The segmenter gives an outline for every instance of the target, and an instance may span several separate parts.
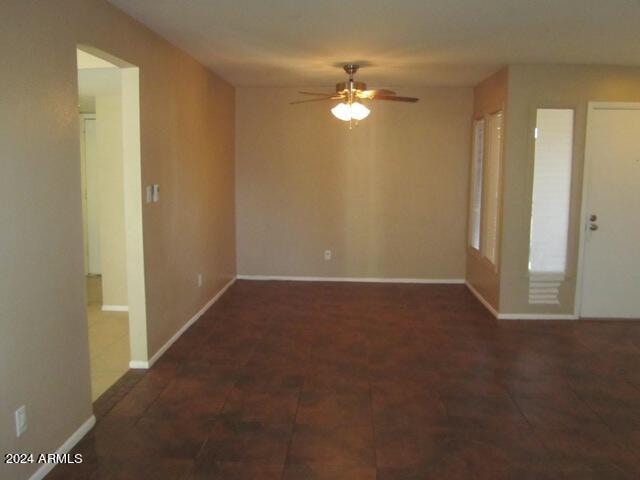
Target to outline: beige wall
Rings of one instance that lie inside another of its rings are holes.
[[[467,240],[466,274],[468,283],[489,303],[497,310],[500,302],[500,278],[499,269],[501,260],[499,254],[497,267],[481,255],[479,251],[469,246]],[[474,88],[474,108],[473,115],[474,119],[480,119],[500,110],[504,110],[504,125],[506,125],[508,116],[507,109],[507,97],[509,77],[509,71],[505,68],[485,80]],[[468,154],[470,159],[472,154],[470,147]],[[468,135],[473,136],[470,128]],[[482,173],[487,174],[486,168]],[[500,228],[501,223],[499,219],[498,223]],[[500,234],[497,239],[500,243]],[[482,185],[487,185],[485,180]]]
[[[370,117],[352,130],[329,113],[330,101],[289,106],[290,101],[301,98],[296,89],[262,88],[242,88],[237,90],[236,192],[237,196],[238,274],[254,275],[460,279],[465,275],[465,243],[468,169],[470,145],[469,131],[473,105],[472,90],[467,88],[444,88],[400,89],[401,94],[421,97],[418,104],[383,102],[372,103]],[[323,254],[326,249],[332,250],[334,259],[325,262]]]
[[[234,227],[234,89],[162,39],[102,0],[67,0],[61,3],[29,0],[1,0],[0,56],[3,65],[0,77],[0,237],[0,386],[0,452],[53,452],[91,415],[88,348],[83,271],[79,136],[77,127],[76,44],[88,44],[140,67],[142,182],[161,184],[161,203],[143,206],[149,352],[154,353],[235,274]],[[26,403],[30,429],[19,439],[14,436],[13,411]],[[36,468],[35,464],[13,467],[1,464],[0,477],[9,480],[27,478]],[[197,289],[196,273],[204,273],[204,288]]]
[[[101,263],[102,269],[102,297],[104,305],[127,306],[126,252],[123,161],[121,95],[98,95],[95,100],[96,110],[96,140],[99,174],[99,189],[100,207],[99,218]]]
[[[620,67],[540,65],[536,66],[509,66],[509,89],[505,162],[504,202],[500,308],[501,313],[573,313],[574,309],[579,221],[583,169],[587,105],[588,101],[640,101],[640,69]],[[528,265],[532,186],[533,180],[533,133],[536,109],[542,107],[575,108],[573,169],[571,201],[572,214],[569,239],[568,278],[560,290],[560,306],[528,305]]]

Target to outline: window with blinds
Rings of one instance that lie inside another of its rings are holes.
[[[498,260],[498,234],[501,192],[500,183],[502,164],[503,112],[499,111],[488,116],[485,134],[486,138],[486,157],[484,161],[484,186],[481,225],[480,253],[496,267]]]
[[[472,153],[471,184],[470,199],[469,222],[469,245],[476,250],[480,250],[480,235],[481,217],[484,155],[484,141],[485,119],[475,120],[473,127],[473,149]]]
[[[538,109],[536,119],[534,164],[530,242],[529,269],[532,274],[549,274],[562,276],[566,272],[572,166],[574,111],[570,109]]]

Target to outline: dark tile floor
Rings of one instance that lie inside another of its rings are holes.
[[[463,286],[440,286],[263,282],[238,281],[147,373],[131,372],[96,403],[97,425],[74,450],[85,455],[83,465],[56,466],[49,479],[245,479],[277,480],[578,479],[640,479],[640,323],[624,321],[495,321]]]

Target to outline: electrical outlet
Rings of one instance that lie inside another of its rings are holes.
[[[27,420],[26,407],[27,406],[23,405],[15,411],[16,436],[19,437],[27,430]]]
[[[197,277],[197,281],[198,287],[202,287],[203,283],[203,277],[202,273],[199,273]]]
[[[327,261],[331,260],[332,256],[332,251],[330,250],[325,250],[324,254],[324,258],[326,262]]]

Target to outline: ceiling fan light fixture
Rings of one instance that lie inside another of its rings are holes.
[[[359,121],[366,119],[370,115],[370,110],[362,103],[357,100],[372,101],[390,101],[416,103],[419,98],[397,96],[396,92],[385,88],[369,90],[364,82],[356,82],[353,77],[360,66],[353,64],[348,64],[343,66],[345,71],[349,76],[348,81],[337,83],[335,93],[328,93],[301,91],[298,93],[315,97],[310,99],[293,101],[291,104],[295,104],[311,102],[320,102],[340,100],[341,102],[330,109],[331,113],[340,120],[348,123],[351,130],[353,122],[357,125]]]
[[[331,109],[332,114],[337,118],[343,121],[348,121],[355,120],[359,121],[364,119],[370,114],[370,110],[361,103],[357,102],[350,104],[342,102],[337,105]]]

